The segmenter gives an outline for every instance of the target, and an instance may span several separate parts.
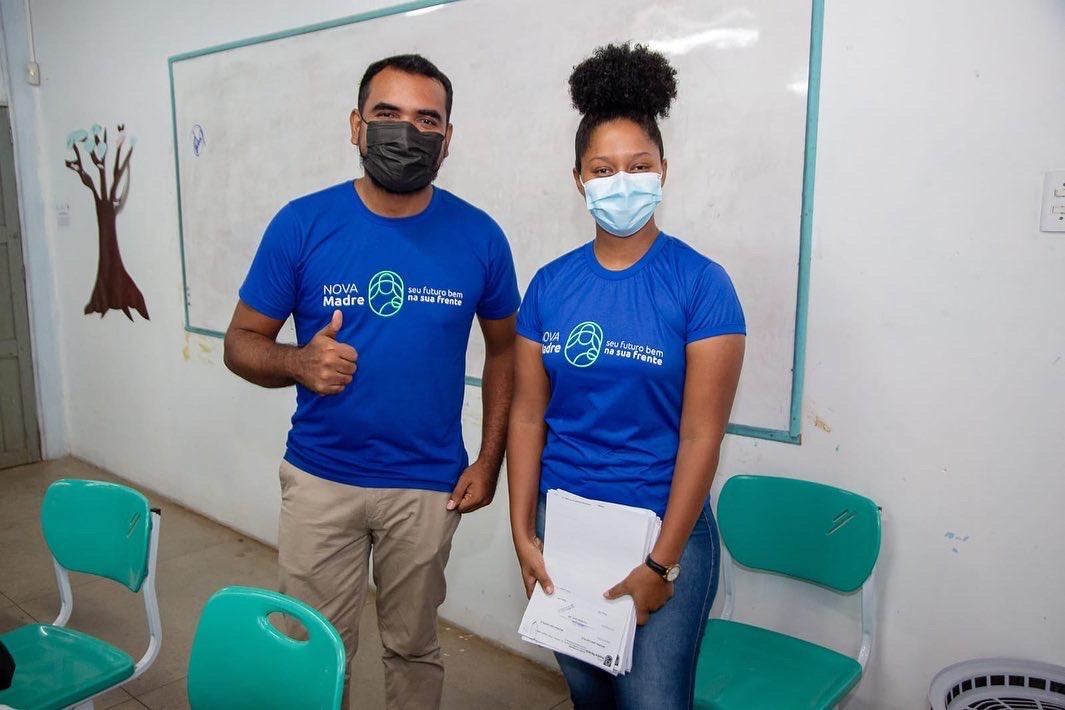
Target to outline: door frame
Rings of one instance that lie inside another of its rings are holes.
[[[23,224],[23,208],[19,186],[15,140],[11,109],[8,101],[0,99],[0,111],[7,112],[8,136],[0,136],[0,140],[10,140],[11,148],[10,174],[5,176],[14,192],[12,201],[16,214],[16,240],[18,244],[19,270],[12,275],[12,303],[15,313],[15,336],[17,344],[16,356],[19,362],[20,395],[22,400],[23,424],[26,436],[26,456],[16,456],[0,453],[0,468],[36,462],[42,458],[39,410],[39,395],[37,387],[33,340],[33,331],[29,305],[29,286],[26,265],[26,253]]]

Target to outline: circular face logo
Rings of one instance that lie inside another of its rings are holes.
[[[575,326],[568,337],[564,351],[566,359],[569,363],[577,367],[587,367],[595,363],[601,352],[603,340],[603,330],[596,322],[586,321]]]
[[[375,274],[370,280],[368,288],[368,302],[371,309],[375,314],[384,317],[391,317],[400,311],[405,299],[405,287],[402,278],[394,272],[388,270],[384,270]]]

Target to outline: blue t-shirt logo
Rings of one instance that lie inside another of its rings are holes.
[[[379,316],[386,317],[394,316],[402,307],[405,297],[405,287],[402,278],[393,271],[384,270],[377,273],[371,278],[368,286],[369,304],[372,311]]]
[[[601,353],[603,341],[603,331],[598,323],[591,321],[586,321],[575,326],[568,337],[564,351],[566,359],[569,363],[577,367],[588,367],[595,363]]]

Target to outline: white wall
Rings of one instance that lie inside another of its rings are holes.
[[[749,472],[809,477],[861,491],[883,504],[885,537],[880,576],[880,624],[871,668],[849,707],[917,708],[935,671],[952,662],[982,655],[1019,655],[1065,664],[1065,565],[1061,565],[1065,520],[1057,513],[1065,493],[1059,462],[1065,459],[1065,309],[1061,308],[1065,236],[1038,233],[1037,213],[1043,170],[1065,166],[1065,93],[1056,89],[1065,6],[1055,0],[906,2],[830,2],[826,15],[804,436],[802,447],[728,438],[721,476]],[[38,363],[46,441],[69,441],[70,451],[264,540],[276,540],[277,468],[292,403],[292,393],[259,390],[230,375],[222,366],[220,342],[183,334],[181,284],[165,58],[172,53],[333,17],[387,3],[324,1],[312,4],[106,2],[73,15],[67,2],[35,0],[34,15],[43,85],[30,89],[16,70],[11,89],[20,158]],[[62,164],[66,134],[75,127],[124,121],[139,139],[129,202],[118,223],[123,258],[146,298],[152,321],[131,324],[117,311],[102,319],[80,315],[96,274],[95,220],[87,192]],[[525,652],[513,632],[522,608],[502,499],[463,522],[449,571],[451,587],[446,617]],[[770,577],[739,578],[737,614],[853,652],[858,644],[853,601]],[[1,1],[8,67],[25,63],[25,28],[18,0]],[[71,227],[58,228],[53,206],[70,203]]]

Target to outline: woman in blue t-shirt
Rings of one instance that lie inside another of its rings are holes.
[[[576,134],[575,183],[596,223],[594,240],[542,267],[530,283],[519,313],[515,396],[511,413],[507,457],[513,539],[528,595],[537,582],[550,594],[554,592],[542,557],[544,494],[555,487],[589,498],[648,508],[663,518],[661,533],[648,558],[604,594],[610,598],[632,596],[639,621],[631,673],[616,677],[591,665],[558,654],[576,708],[689,708],[692,703],[694,674],[702,632],[717,588],[719,541],[708,498],[739,376],[744,350],[745,321],[735,290],[723,268],[657,227],[653,213],[661,198],[667,167],[657,119],[666,116],[676,92],[675,71],[662,55],[638,45],[607,45],[574,69],[569,81],[573,103],[583,116]]]

